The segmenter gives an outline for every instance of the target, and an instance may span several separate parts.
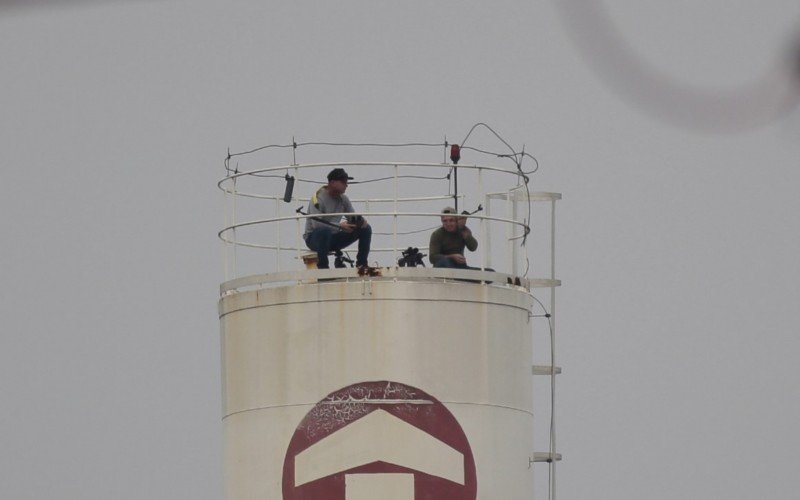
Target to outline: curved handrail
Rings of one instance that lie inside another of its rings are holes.
[[[260,288],[274,284],[290,282],[302,283],[313,282],[321,278],[326,279],[357,280],[370,279],[416,279],[469,280],[479,282],[491,282],[504,286],[510,284],[528,289],[557,287],[561,285],[561,281],[556,279],[536,279],[522,278],[505,273],[478,269],[462,269],[423,267],[381,267],[375,276],[364,277],[357,274],[356,270],[351,268],[316,270],[298,270],[245,276],[227,281],[220,285],[220,294],[224,295],[243,291],[250,288]]]
[[[256,193],[250,193],[231,189],[224,186],[227,182],[235,183],[239,178],[253,177],[258,178],[257,174],[262,174],[290,169],[295,170],[315,168],[344,167],[364,167],[368,166],[385,167],[405,167],[440,168],[452,169],[453,165],[445,163],[403,162],[334,162],[288,165],[261,168],[229,175],[217,182],[217,187],[227,194],[243,197],[259,198],[263,196]],[[518,171],[483,165],[471,165],[465,164],[456,166],[460,169],[477,170],[484,170],[517,176],[521,175]],[[401,197],[396,201],[404,201]],[[354,181],[352,185],[358,185]]]
[[[256,248],[261,248],[270,249],[270,247],[241,241],[228,239],[225,233],[244,227],[280,222],[296,220],[302,220],[320,216],[317,214],[311,214],[307,215],[299,214],[291,216],[277,217],[243,222],[231,225],[224,228],[218,232],[218,237],[222,240],[227,243]],[[427,217],[431,216],[440,217],[442,214],[438,212],[342,212],[340,213],[326,213],[325,216],[339,217],[356,215],[382,217]],[[516,220],[497,217],[487,216],[471,215],[470,218],[489,221],[504,222],[525,228],[525,224]],[[281,246],[282,249],[290,250],[289,246]]]
[[[302,176],[301,171],[337,168],[345,168],[362,181],[351,181],[351,187],[361,186],[362,191],[369,182],[386,181],[395,185],[377,187],[364,198],[349,198],[359,210],[351,213],[331,213],[324,216],[361,215],[387,222],[372,223],[373,229],[385,227],[384,232],[374,231],[371,252],[378,253],[394,252],[396,258],[409,244],[425,251],[424,233],[430,233],[439,227],[440,211],[429,211],[438,201],[453,200],[458,208],[469,199],[477,205],[480,200],[485,206],[485,213],[469,215],[469,219],[478,225],[476,236],[480,243],[480,260],[483,266],[492,267],[492,242],[497,241],[505,242],[506,250],[502,255],[510,259],[513,274],[526,257],[517,248],[530,232],[530,211],[518,212],[514,204],[535,201],[554,201],[561,196],[553,193],[534,193],[529,191],[526,176],[518,170],[483,164],[468,164],[454,165],[444,162],[337,161],[268,166],[231,173],[216,184],[226,197],[226,223],[217,235],[226,246],[224,255],[226,278],[230,263],[233,277],[237,276],[237,248],[267,251],[274,259],[275,271],[286,270],[287,257],[297,261],[307,249],[301,236],[304,230],[303,221],[319,215],[292,213],[294,208],[282,204],[286,199],[280,195],[286,175],[302,183],[325,185],[322,179],[317,183]],[[304,188],[303,196],[291,197],[288,203],[308,203],[310,196]],[[466,176],[460,186],[466,189],[450,191],[452,186],[460,187],[455,175],[463,172]],[[428,225],[411,220],[433,216],[437,223]],[[446,169],[447,175],[440,178],[423,172]],[[495,215],[490,207],[492,199],[499,204],[501,213]],[[412,178],[433,179],[418,183]],[[494,191],[505,183],[507,190]],[[258,262],[247,259],[245,266]],[[446,192],[440,181],[446,179]],[[504,183],[497,175],[511,181]],[[404,191],[412,196],[400,196]],[[390,240],[376,241],[376,237]]]

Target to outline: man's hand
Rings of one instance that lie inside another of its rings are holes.
[[[347,222],[348,221],[341,221],[339,225],[342,231],[349,233],[352,233],[356,228],[356,226]]]
[[[466,258],[461,254],[450,254],[446,257],[458,264],[466,264]]]
[[[465,239],[469,238],[472,234],[471,230],[465,226],[459,228],[462,236]]]

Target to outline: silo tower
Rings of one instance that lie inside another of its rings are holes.
[[[221,323],[225,500],[327,500],[528,499],[555,495],[555,427],[553,419],[555,376],[561,371],[554,364],[555,290],[560,284],[555,274],[555,206],[560,194],[533,190],[529,181],[537,165],[527,154],[507,151],[496,154],[463,141],[460,149],[448,143],[370,144],[292,142],[227,155],[227,175],[218,183],[226,198],[226,224],[219,234],[224,243],[226,280],[220,287],[219,315]],[[331,269],[316,269],[303,235],[313,197],[333,169],[343,169],[353,178],[346,189],[354,211],[333,216],[364,216],[373,233],[367,267],[351,267],[356,244],[331,257]],[[432,267],[428,253],[431,233],[442,226],[442,208],[453,207],[479,244],[474,252],[465,252],[468,268]],[[535,376],[550,393],[533,390]]]

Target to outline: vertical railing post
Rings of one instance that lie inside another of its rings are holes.
[[[237,277],[237,245],[236,228],[234,227],[232,231],[233,250],[232,267],[232,277],[235,278]],[[233,181],[232,202],[232,226],[235,226],[237,219],[236,215],[237,197],[238,197],[237,193],[236,188],[238,177],[234,177]]]
[[[397,262],[398,258],[397,245],[398,219],[398,167],[395,163],[394,168],[394,197],[393,234],[393,241],[394,257],[393,261]]]
[[[300,217],[296,213],[295,218],[295,240],[296,258],[301,267],[303,263],[301,255],[301,221]],[[294,170],[295,179],[299,179],[299,168],[295,163]]]
[[[506,223],[506,242],[507,246],[506,250],[508,259],[511,266],[511,274],[514,274],[513,250],[513,233],[514,223]],[[512,196],[513,190],[509,189],[506,193],[506,219],[513,220],[512,213]]]
[[[223,183],[223,198],[224,208],[225,228],[230,227],[230,213],[229,204],[230,202],[227,184]],[[227,241],[223,240],[223,255],[224,277],[226,282],[230,280],[229,269],[229,259],[230,245]],[[227,240],[228,236],[226,233],[225,237]]]
[[[481,223],[482,225],[481,229],[484,236],[484,263],[485,267],[493,267],[491,256],[491,243],[492,239],[488,233],[489,231],[489,221],[486,219],[482,219]],[[485,217],[491,217],[491,199],[488,193],[485,196]]]
[[[555,279],[555,227],[556,221],[555,216],[556,200],[554,197],[551,201],[551,250],[551,279]]]
[[[481,265],[481,269],[485,270],[487,266],[487,253],[488,249],[486,245],[488,240],[486,233],[486,223],[485,219],[481,219],[481,248],[482,252]],[[480,167],[478,167],[478,194],[484,194],[483,177],[483,169]]]
[[[515,238],[511,243],[512,274],[516,276],[519,274],[519,260],[520,260],[518,248],[519,248],[519,244]],[[511,196],[513,200],[511,205],[512,213],[511,219],[516,223],[518,216],[518,206],[515,198],[518,191],[514,191]],[[512,234],[516,239],[518,229],[516,224],[511,224]]]
[[[277,221],[275,224],[276,230],[276,248],[275,252],[276,266],[276,271],[281,271],[280,254],[281,256],[281,222]],[[280,203],[278,199],[275,199],[275,215],[274,215],[276,219],[280,217]]]
[[[367,218],[364,216],[370,213],[370,201],[368,197],[365,201],[364,212],[366,213],[362,214],[362,217]]]
[[[556,309],[555,286],[551,284],[550,291],[550,318],[549,318],[551,333],[551,414],[552,422],[550,430],[550,445],[549,452],[551,460],[550,462],[549,477],[551,496],[550,500],[555,500],[556,496],[556,460],[554,459],[557,447],[556,446],[556,379],[555,375],[556,357],[556,350],[555,346],[556,336]],[[551,201],[551,229],[550,233],[551,245],[551,262],[550,279],[555,281],[555,209],[556,201],[555,197]]]

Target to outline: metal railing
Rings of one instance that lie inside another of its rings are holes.
[[[302,238],[305,220],[313,216],[298,213],[295,207],[306,208],[312,192],[325,183],[314,179],[324,179],[328,169],[346,168],[363,174],[350,183],[349,191],[363,191],[363,185],[377,183],[370,187],[371,197],[350,197],[356,212],[325,215],[361,215],[369,219],[373,230],[373,245],[370,253],[383,257],[375,261],[380,266],[395,266],[402,252],[410,246],[427,252],[426,237],[440,225],[441,208],[447,205],[457,205],[459,209],[470,203],[483,211],[469,216],[469,220],[478,222],[479,228],[471,227],[479,245],[480,264],[474,267],[497,269],[520,275],[521,264],[527,257],[520,247],[530,231],[529,211],[519,207],[537,201],[554,201],[561,197],[555,193],[528,193],[522,174],[513,170],[487,165],[452,165],[444,163],[396,162],[326,162],[265,167],[234,173],[220,180],[217,185],[225,195],[226,216],[225,225],[218,234],[225,247],[225,281],[249,272],[276,272],[301,268],[300,257],[310,252]],[[240,266],[241,252],[244,248],[262,253],[249,259],[257,261],[256,265]],[[288,202],[283,199],[286,179],[291,177],[298,182]],[[458,195],[452,187],[450,172],[457,168],[462,178]],[[499,259],[493,258],[492,251],[500,240],[505,247]],[[433,182],[447,179],[447,193]],[[446,175],[435,177],[424,174],[437,171]],[[305,179],[300,175],[308,172],[316,174]],[[502,202],[500,207],[491,206],[498,201]],[[407,185],[410,178],[414,185]]]
[[[533,375],[548,376],[550,384],[550,420],[547,451],[531,452],[530,463],[547,463],[548,498],[554,500],[556,495],[556,462],[562,459],[556,448],[556,376],[562,371],[556,364],[556,288],[561,284],[555,275],[555,209],[560,193],[530,191],[527,176],[521,171],[486,165],[454,165],[446,163],[357,161],[293,164],[256,168],[243,171],[231,170],[218,184],[225,197],[225,224],[218,234],[224,245],[225,280],[220,289],[222,295],[300,280],[315,281],[322,278],[357,279],[351,271],[341,269],[302,271],[301,256],[310,252],[302,238],[305,222],[311,215],[297,213],[296,206],[307,207],[311,193],[323,184],[328,169],[345,168],[356,177],[348,189],[359,194],[349,197],[357,211],[350,213],[324,214],[330,216],[361,215],[369,219],[373,232],[371,253],[380,256],[377,264],[387,267],[378,279],[462,279],[521,285],[529,290],[548,290],[549,300],[541,301],[534,296],[544,314],[529,314],[546,319],[549,354],[547,364],[533,366]],[[396,268],[398,256],[410,246],[427,252],[426,238],[440,226],[441,208],[452,204],[458,209],[470,205],[479,209],[467,219],[479,225],[471,228],[478,242],[479,270],[429,269]],[[293,178],[295,190],[285,202],[284,189],[287,178]],[[364,197],[363,185],[372,183],[377,185]],[[241,266],[245,250],[253,264]],[[432,177],[428,172],[445,172],[444,176]],[[308,172],[315,173],[306,179],[300,175]],[[414,179],[414,185],[405,185],[409,179]],[[448,183],[446,190],[437,181]]]

